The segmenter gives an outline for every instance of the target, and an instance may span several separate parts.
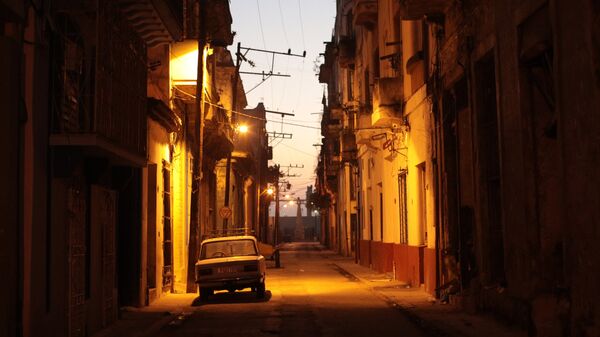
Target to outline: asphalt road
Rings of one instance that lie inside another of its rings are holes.
[[[295,244],[282,253],[282,269],[269,268],[267,272],[267,297],[262,300],[257,300],[253,292],[243,291],[234,293],[220,292],[204,303],[194,300],[177,321],[163,327],[155,336],[194,336],[198,337],[219,336],[282,336],[286,337],[303,336],[317,337],[340,336],[348,337],[361,336],[378,336],[418,337],[426,335],[404,317],[402,313],[392,307],[352,276],[336,265],[334,255],[319,250],[319,246],[308,244]]]

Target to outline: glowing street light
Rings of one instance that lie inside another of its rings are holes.
[[[269,187],[266,191],[266,192],[268,195],[272,195],[274,192],[273,188]]]
[[[248,132],[249,129],[247,125],[243,124],[238,126],[238,131],[240,134],[244,134]]]

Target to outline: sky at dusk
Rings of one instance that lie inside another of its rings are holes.
[[[254,68],[246,62],[242,62],[241,71],[258,72],[269,72],[273,63],[273,73],[288,74],[292,77],[271,77],[259,85],[262,80],[260,75],[241,75],[247,95],[248,107],[254,107],[262,101],[267,110],[272,110],[295,114],[295,116],[286,116],[281,125],[281,115],[267,114],[267,130],[293,134],[292,139],[274,139],[270,141],[274,149],[274,159],[268,165],[279,164],[283,166],[305,166],[301,169],[290,169],[289,173],[300,176],[287,178],[292,185],[290,192],[292,196],[304,199],[307,185],[314,185],[317,160],[319,148],[313,145],[320,143],[320,123],[322,107],[321,103],[324,87],[318,81],[315,66],[320,54],[325,51],[323,42],[331,39],[335,15],[335,0],[231,0],[231,9],[233,20],[233,29],[236,33],[235,42],[229,49],[234,53],[239,41],[243,47],[287,52],[290,48],[293,54],[302,54],[306,50],[306,58],[278,55],[274,57],[270,54],[251,51],[245,56],[254,63]],[[282,216],[296,216],[296,207],[281,208]],[[286,167],[281,170],[287,172]]]

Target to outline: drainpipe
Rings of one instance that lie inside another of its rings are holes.
[[[441,173],[438,161],[440,152],[440,121],[439,92],[441,84],[440,75],[440,63],[439,46],[441,42],[441,35],[436,30],[435,35],[436,42],[435,45],[435,62],[432,74],[433,77],[431,82],[433,127],[432,134],[432,164],[434,177],[433,182],[435,210],[435,221],[437,222],[435,228],[435,262],[436,268],[435,276],[436,280],[435,289],[435,297],[440,299],[441,273],[442,268],[441,261],[441,249],[440,249],[443,219],[443,215],[442,206],[440,202],[441,198],[440,185]],[[423,27],[423,34],[429,37],[429,29],[431,26],[435,27],[435,22],[426,22]],[[424,46],[424,59],[429,61],[429,44]],[[429,67],[426,67],[426,78],[429,78]]]
[[[232,103],[231,124],[235,131],[235,126],[237,119],[237,98],[239,75],[239,71],[241,63],[240,54],[241,56],[241,43],[238,42],[237,47],[235,68],[234,75],[232,79]],[[229,208],[230,200],[231,177],[232,165],[232,152],[229,152],[227,157],[226,166],[226,178],[225,185],[224,206]],[[224,217],[223,222],[223,229],[227,234],[228,228],[228,219]],[[235,143],[234,143],[232,151],[235,149]],[[234,218],[238,223],[239,225],[239,220]],[[232,220],[232,225],[236,227]]]
[[[203,90],[204,70],[204,51],[206,44],[206,35],[205,18],[206,0],[198,0],[199,11],[198,26],[198,61],[197,66],[196,97],[195,104],[197,108],[194,137],[197,143],[193,149],[194,153],[193,170],[192,192],[190,204],[190,230],[188,250],[188,259],[187,282],[186,289],[188,293],[195,293],[197,287],[195,281],[195,264],[198,256],[198,252],[200,237],[201,212],[202,198],[201,188],[203,152],[204,118]]]
[[[279,189],[279,176],[280,174],[279,167],[277,164],[276,168],[277,170],[277,174],[275,186],[275,213],[274,226],[273,241],[275,247],[279,244],[279,219],[280,215],[279,206],[280,199],[279,194],[280,190]]]

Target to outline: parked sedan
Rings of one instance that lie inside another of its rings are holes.
[[[265,259],[259,252],[257,248],[257,240],[252,236],[232,236],[204,240],[201,244],[200,256],[195,266],[195,276],[199,289],[200,299],[205,300],[217,290],[226,290],[233,292],[247,288],[251,288],[258,298],[263,298],[265,294],[265,284],[266,264]]]

